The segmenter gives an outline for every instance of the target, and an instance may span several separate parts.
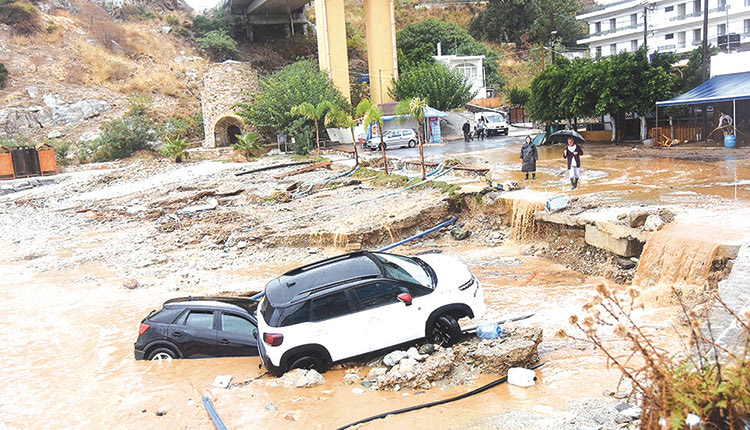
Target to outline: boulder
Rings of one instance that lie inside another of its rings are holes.
[[[383,363],[390,368],[394,366],[400,362],[400,361],[408,356],[407,352],[398,350],[390,353],[386,355],[383,359]]]
[[[284,386],[290,388],[307,388],[323,384],[327,381],[316,370],[312,369],[308,370],[302,369],[293,369],[282,376],[281,378],[271,380],[267,383],[272,386]]]
[[[139,284],[139,283],[136,279],[132,278],[126,280],[123,284],[124,287],[131,290],[138,288]]]
[[[651,231],[656,231],[662,228],[664,224],[664,222],[659,215],[649,215],[646,219],[644,226],[645,229]]]
[[[471,235],[470,231],[461,226],[456,226],[451,229],[451,235],[454,239],[459,241],[467,238]]]

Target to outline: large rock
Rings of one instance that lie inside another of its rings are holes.
[[[269,380],[268,385],[275,386],[284,386],[290,388],[307,388],[323,384],[326,382],[322,375],[313,369],[309,370],[301,369],[295,369],[286,373],[280,378]]]
[[[72,125],[84,120],[97,116],[111,109],[111,106],[105,100],[91,99],[76,102],[70,105],[58,105],[52,108],[52,119],[54,124],[59,125]]]

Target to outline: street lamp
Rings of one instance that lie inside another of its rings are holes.
[[[552,48],[551,56],[551,60],[553,65],[555,64],[556,54],[556,45],[555,47],[556,41],[556,37],[558,32],[556,30],[552,30],[554,31],[551,31],[551,50]]]

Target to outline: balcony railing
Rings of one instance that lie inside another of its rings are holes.
[[[622,27],[596,32],[589,35],[589,37],[604,36],[602,35],[612,34],[617,32],[622,31],[639,28],[639,24],[632,24],[624,27]]]
[[[721,12],[725,12],[727,10],[727,6],[725,4],[724,6],[716,7],[718,8],[709,9],[709,13]]]
[[[699,12],[695,12],[676,16],[669,19],[671,21],[675,21],[684,20],[690,18],[702,16],[702,12],[698,11]]]
[[[659,47],[658,50],[660,52],[664,52],[673,51],[676,49],[676,45],[672,44],[674,45],[664,45]]]

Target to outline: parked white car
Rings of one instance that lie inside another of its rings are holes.
[[[395,129],[385,131],[383,138],[383,142],[385,145],[385,149],[399,147],[412,147],[416,146],[418,138],[416,131],[412,129]],[[367,141],[367,147],[373,150],[379,150],[381,145],[380,136],[375,136]]]
[[[483,316],[486,307],[482,287],[462,260],[453,256],[436,253],[410,257],[393,254],[361,251],[342,255],[294,269],[269,282],[265,289],[265,295],[258,307],[258,334],[259,352],[263,363],[272,375],[279,376],[293,368],[314,368],[322,373],[330,364],[375,351],[391,349],[402,344],[424,338],[441,345],[454,345],[462,335],[458,320],[463,317],[476,318]]]
[[[505,115],[501,113],[489,111],[484,111],[475,113],[475,121],[478,122],[483,119],[485,123],[485,131],[488,136],[504,134],[502,135],[508,135],[509,127]]]

